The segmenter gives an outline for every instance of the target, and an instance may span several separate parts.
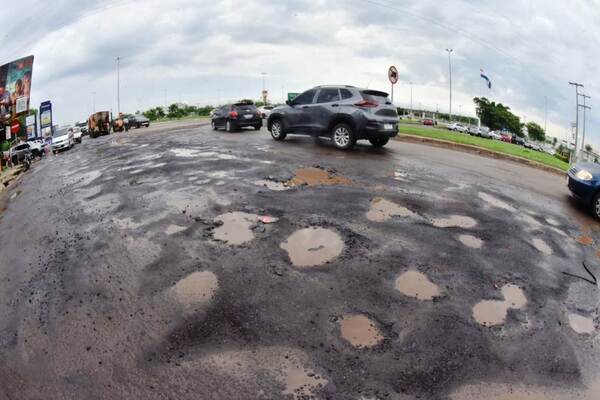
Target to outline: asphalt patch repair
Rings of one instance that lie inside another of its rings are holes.
[[[564,311],[569,289],[576,280],[559,272],[579,273],[584,254],[570,220],[556,210],[556,203],[519,187],[514,191],[508,186],[495,190],[492,199],[477,194],[490,183],[475,172],[469,186],[453,191],[464,171],[399,154],[394,142],[381,153],[360,146],[345,158],[327,157],[327,165],[290,185],[291,190],[273,190],[255,183],[267,176],[298,176],[298,166],[322,164],[330,149],[311,146],[300,140],[275,143],[262,132],[227,135],[202,128],[166,134],[150,131],[131,135],[127,143],[114,147],[106,137],[85,143],[22,180],[22,193],[3,214],[2,229],[22,221],[24,230],[0,229],[0,259],[11,261],[2,266],[5,279],[0,280],[0,397],[25,399],[50,398],[213,399],[468,399],[487,398],[512,399],[539,393],[593,394],[599,365],[595,306],[584,310],[579,297]],[[500,317],[477,320],[473,308],[484,301],[497,302]],[[532,219],[553,218],[553,226],[513,217],[514,212],[496,199],[521,212],[530,211]],[[72,204],[68,211],[42,207],[33,214],[31,204],[41,204],[48,196],[54,204]],[[74,186],[63,179],[76,167],[85,179]],[[146,154],[157,154],[158,169],[147,166]],[[259,152],[248,142],[276,147],[276,151]],[[534,245],[534,237],[542,239],[551,252]],[[130,185],[131,171],[136,171],[137,185]],[[199,148],[175,154],[168,149]],[[388,170],[402,170],[401,176],[388,176]],[[24,253],[22,243],[32,243]]]

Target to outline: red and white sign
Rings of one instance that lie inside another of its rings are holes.
[[[398,72],[395,66],[390,66],[389,70],[388,71],[388,77],[390,81],[392,84],[396,84],[398,81]]]
[[[18,120],[14,120],[11,125],[11,133],[17,135],[20,129],[20,125]]]

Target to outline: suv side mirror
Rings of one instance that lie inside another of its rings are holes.
[[[292,102],[290,100],[286,100],[285,103],[286,105],[291,106],[292,106]]]

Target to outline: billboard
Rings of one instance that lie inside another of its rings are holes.
[[[52,105],[50,101],[45,101],[41,103],[39,110],[40,114],[40,128],[42,132],[44,137],[51,135],[52,121]],[[45,134],[49,131],[49,134]]]
[[[34,56],[28,56],[0,66],[0,122],[7,123],[17,115],[28,111],[30,98],[33,60]]]

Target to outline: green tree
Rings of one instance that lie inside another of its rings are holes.
[[[543,128],[541,126],[534,122],[530,122],[526,124],[527,129],[529,138],[533,140],[542,142],[545,141],[545,132]]]
[[[186,115],[186,110],[178,105],[179,104],[174,103],[169,106],[167,114],[168,119],[169,118],[174,118],[178,119]]]
[[[558,138],[554,137],[553,136],[552,141],[553,146],[556,146],[557,140],[557,139]]]
[[[586,144],[585,146],[585,150],[588,152],[592,152],[593,150],[592,146],[590,145],[592,144]]]
[[[477,115],[480,119],[482,124],[488,127],[492,130],[507,130],[516,135],[522,137],[524,136],[520,119],[510,111],[510,108],[500,103],[490,102],[487,98],[483,97],[481,98],[475,97],[473,100],[476,106],[476,111]]]
[[[198,108],[196,113],[197,113],[198,116],[208,116],[210,113],[214,108],[213,106],[207,105],[208,106],[200,107]]]

